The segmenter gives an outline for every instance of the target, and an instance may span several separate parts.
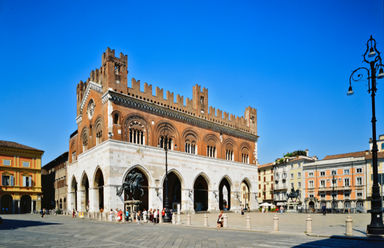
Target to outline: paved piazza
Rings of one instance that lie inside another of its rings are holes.
[[[68,216],[47,216],[43,219],[38,215],[3,215],[4,222],[0,226],[0,247],[123,247],[384,247],[384,242],[380,241],[315,237],[309,237],[301,233],[291,233],[281,232],[277,234],[259,231],[216,230],[212,228],[205,228],[198,226],[187,227],[182,225],[160,224],[155,225],[151,224],[121,223],[102,222],[85,219],[73,219]],[[192,219],[196,219],[197,215]]]

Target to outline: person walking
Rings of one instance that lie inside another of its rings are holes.
[[[222,210],[221,209],[219,216],[218,214],[217,225],[217,230],[218,230],[222,227],[223,227],[224,218],[223,215],[224,211]]]
[[[76,218],[76,211],[77,210],[73,209],[72,216],[74,218]]]
[[[158,210],[157,212],[155,208],[154,210],[153,217],[154,215],[153,219],[153,223],[156,224],[157,223],[158,215]]]
[[[322,211],[323,215],[326,215],[326,207],[324,204],[322,207]]]

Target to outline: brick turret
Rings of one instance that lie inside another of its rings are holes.
[[[108,47],[106,51],[102,56],[102,70],[103,78],[102,82],[103,88],[103,92],[110,88],[121,93],[127,94],[127,76],[128,72],[127,68],[128,64],[127,60],[127,56],[120,52],[120,57],[115,57],[115,50],[112,50]]]

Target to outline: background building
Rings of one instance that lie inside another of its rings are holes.
[[[259,176],[258,181],[259,188],[258,186],[259,191],[258,196],[258,202],[261,203],[269,203],[273,204],[274,196],[273,191],[274,193],[274,173],[273,171],[274,163],[266,163],[268,164],[260,165],[258,168],[258,172]]]
[[[290,153],[286,154],[283,158],[276,160],[274,167],[274,176],[275,180],[274,185],[274,201],[277,206],[284,206],[287,210],[292,211],[297,211],[301,209],[304,199],[304,193],[303,186],[304,182],[303,171],[303,166],[308,163],[311,163],[317,160],[317,156],[309,157],[308,154],[308,150],[304,151],[297,151]],[[299,195],[298,195],[297,199],[288,200],[288,196],[293,190],[297,191]]]
[[[129,195],[116,196],[117,189],[126,179],[131,172],[140,173],[143,178],[144,195],[140,197],[143,208],[162,208],[165,194],[164,186],[165,180],[165,146],[168,150],[167,157],[169,171],[168,178],[169,189],[168,196],[171,208],[180,203],[182,211],[213,211],[221,209],[239,210],[243,204],[248,204],[251,209],[258,209],[257,198],[257,123],[256,108],[246,107],[243,118],[234,116],[208,105],[208,90],[197,85],[193,87],[192,99],[177,95],[175,101],[173,92],[167,91],[164,99],[163,90],[157,87],[153,96],[152,86],[144,82],[144,91],[141,91],[140,81],[133,79],[130,88],[127,83],[127,56],[122,54],[117,58],[114,51],[108,48],[102,57],[102,67],[91,72],[89,79],[85,82],[80,81],[77,87],[77,131],[69,139],[69,163],[67,171],[68,195],[68,209],[96,212],[100,209],[123,208],[125,200],[130,199]]]
[[[68,156],[68,152],[65,152],[47,164],[43,166],[42,171],[42,192],[43,190],[42,206],[47,209],[66,210],[67,208],[67,172]]]
[[[0,207],[1,213],[28,213],[41,210],[41,158],[44,152],[40,150],[14,142],[0,140],[0,173],[1,177],[0,196]]]
[[[360,152],[332,155],[328,155],[323,159],[304,166],[305,184],[305,203],[306,209],[320,210],[324,204],[327,209],[334,209],[338,211],[348,211],[348,209],[362,208],[366,208],[366,201],[367,197],[366,192],[367,182],[366,180],[367,166],[365,157],[368,151],[362,151]]]

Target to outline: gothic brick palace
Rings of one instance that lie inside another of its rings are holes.
[[[152,85],[144,83],[144,91],[140,91],[140,81],[132,78],[131,87],[128,87],[128,63],[126,55],[115,56],[115,51],[108,48],[102,56],[102,66],[90,73],[90,77],[77,85],[77,115],[76,120],[78,128],[69,138],[69,162],[67,174],[68,194],[68,210],[97,212],[101,209],[123,209],[124,201],[128,199],[128,194],[117,195],[117,190],[131,172],[142,173],[144,193],[141,197],[142,208],[162,208],[164,199],[165,157],[165,145],[168,150],[168,196],[171,207],[176,208],[177,203],[181,205],[181,211],[217,211],[224,208],[236,211],[243,207],[257,209],[258,178],[257,157],[257,121],[256,108],[246,107],[243,118],[234,116],[208,105],[208,90],[197,85],[193,86],[192,99],[177,95],[175,101],[173,92],[167,91],[165,99],[163,90],[157,87],[153,96]]]

